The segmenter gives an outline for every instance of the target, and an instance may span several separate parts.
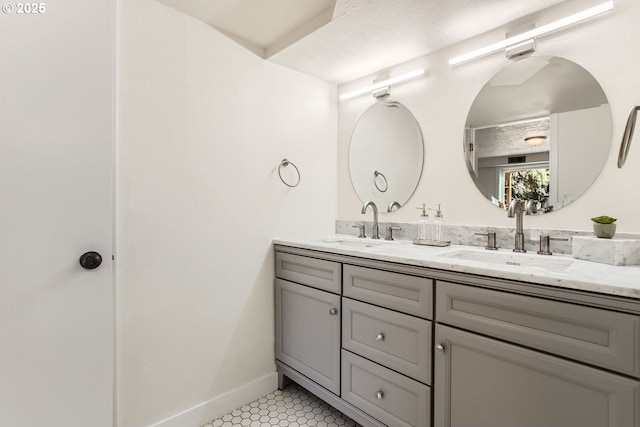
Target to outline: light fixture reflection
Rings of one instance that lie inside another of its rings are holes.
[[[547,136],[543,135],[536,135],[538,136],[533,136],[525,137],[524,140],[528,145],[533,146],[538,146],[543,145],[546,141],[547,140]]]

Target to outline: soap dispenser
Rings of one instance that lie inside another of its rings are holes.
[[[417,206],[417,209],[421,209],[422,212],[417,224],[417,240],[422,241],[430,240],[431,238],[429,218],[427,213],[426,204],[423,203],[421,208]]]
[[[429,208],[436,211],[434,220],[433,225],[433,234],[432,239],[441,242],[448,241],[448,235],[444,221],[443,214],[439,203],[437,209]]]

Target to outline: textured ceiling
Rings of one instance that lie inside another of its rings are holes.
[[[418,57],[508,23],[524,16],[561,2],[560,0],[367,0],[338,0],[333,21],[273,56],[269,60],[336,83],[343,83],[375,72],[386,67]]]
[[[560,0],[323,0],[159,0],[161,2],[202,20],[268,60],[338,84],[350,81],[388,67],[423,55],[498,27],[506,25],[523,17],[564,1]]]

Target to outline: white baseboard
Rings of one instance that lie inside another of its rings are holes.
[[[274,372],[212,399],[208,400],[159,422],[148,427],[200,427],[206,423],[230,412],[240,407],[276,390],[278,385],[277,378],[277,373]]]

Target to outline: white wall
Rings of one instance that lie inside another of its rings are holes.
[[[462,146],[464,127],[468,111],[475,97],[488,79],[511,62],[499,53],[453,68],[446,63],[450,58],[504,38],[505,31],[501,29],[389,69],[392,75],[422,67],[427,69],[428,76],[391,88],[391,97],[407,106],[417,118],[425,136],[425,166],[419,187],[405,209],[381,216],[381,221],[409,222],[418,220],[418,211],[412,208],[424,202],[431,206],[441,202],[447,223],[465,225],[514,226],[513,220],[507,218],[505,213],[492,205],[477,190],[466,169]],[[608,15],[539,39],[535,55],[562,56],[583,66],[599,81],[610,102],[613,118],[612,144],[606,164],[596,183],[579,200],[553,214],[525,218],[525,227],[591,230],[590,216],[608,215],[618,217],[618,231],[640,231],[640,178],[637,173],[640,168],[640,136],[636,136],[624,169],[617,169],[616,162],[621,137],[630,108],[640,102],[639,56],[632,53],[637,51],[636,41],[640,38],[640,3],[636,0],[616,0],[614,11]],[[350,135],[359,115],[374,101],[366,96],[339,103],[338,157],[339,220],[371,220],[370,215],[360,215],[361,204],[352,188],[348,171],[348,151]],[[584,2],[569,1],[539,15],[539,22],[549,22],[586,7]],[[346,91],[371,83],[376,74],[344,85],[340,89]],[[574,167],[581,167],[578,158]]]
[[[243,386],[242,402],[225,402],[236,407],[257,397],[249,384],[262,378],[274,379],[273,282],[273,256],[270,242],[275,235],[332,233],[336,214],[336,134],[337,111],[335,86],[264,61],[202,23],[151,0],[123,0],[119,2],[119,117],[117,167],[117,211],[118,407],[119,427],[147,426]],[[288,189],[277,178],[276,167],[284,156],[295,162],[303,176],[299,188]]]

